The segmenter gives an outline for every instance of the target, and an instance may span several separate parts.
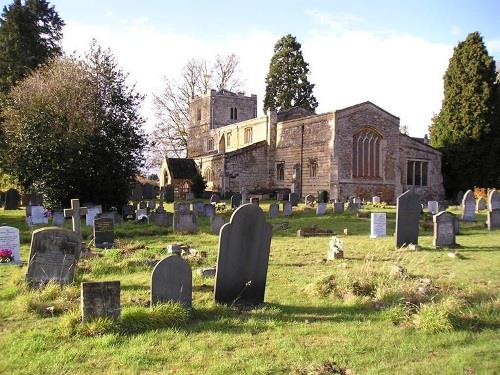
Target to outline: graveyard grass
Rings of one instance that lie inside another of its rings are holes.
[[[461,223],[461,233],[457,238],[459,255],[451,257],[448,249],[432,249],[432,227],[429,223],[420,228],[420,251],[395,251],[393,238],[395,215],[393,207],[375,210],[388,212],[387,238],[369,239],[370,219],[348,214],[332,216],[330,204],[326,216],[316,216],[315,211],[301,205],[292,217],[279,217],[268,221],[274,224],[288,222],[290,228],[273,232],[264,307],[248,311],[217,305],[213,301],[214,278],[204,279],[197,275],[196,268],[215,265],[218,237],[210,233],[209,219],[200,218],[200,232],[195,235],[173,234],[163,228],[137,223],[118,224],[115,228],[117,241],[115,250],[93,250],[95,256],[81,260],[74,284],[61,288],[52,284],[41,292],[29,292],[23,285],[26,266],[0,266],[0,373],[78,374],[105,373],[242,374],[332,374],[342,368],[352,374],[484,374],[497,372],[500,347],[499,289],[500,283],[500,231],[490,233],[484,228],[485,214],[479,214],[477,223]],[[188,260],[193,268],[193,310],[188,314],[179,305],[161,305],[152,310],[148,308],[151,268],[151,259],[162,259],[167,243],[184,243],[208,252],[208,259]],[[121,280],[122,321],[115,323],[102,318],[84,325],[79,322],[80,281]],[[296,230],[313,225],[334,230],[344,242],[344,260],[326,261],[329,237],[296,238]],[[1,222],[21,229],[22,260],[27,260],[31,233],[24,222],[24,210],[2,211]],[[423,279],[430,279],[431,286],[424,280],[424,293],[415,292]],[[90,241],[90,229],[82,226],[84,239]],[[267,215],[269,202],[263,202],[262,206]]]

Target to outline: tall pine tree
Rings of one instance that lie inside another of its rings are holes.
[[[4,7],[0,20],[0,91],[7,92],[16,82],[24,77],[41,64],[53,57],[61,54],[60,42],[62,38],[62,29],[64,22],[46,0],[26,0],[23,4],[22,0],[15,0],[12,4]]]
[[[498,126],[494,121],[495,83],[496,76],[494,60],[488,53],[481,36],[477,31],[468,35],[466,39],[458,44],[455,48],[444,77],[444,97],[441,110],[434,118],[429,129],[431,137],[431,144],[443,151],[443,171],[447,193],[453,194],[459,190],[465,190],[474,186],[491,186],[495,175],[498,175],[498,167],[500,160],[500,155],[491,152],[493,148],[497,148],[495,142],[498,138],[499,131]],[[495,168],[496,172],[490,169]]]
[[[288,34],[280,39],[276,44],[274,48],[274,54],[271,60],[268,74],[265,80],[266,84],[266,90],[264,102],[264,110],[269,109],[281,111],[295,107],[300,107],[309,110],[314,111],[318,104],[313,94],[314,84],[309,83],[308,76],[309,72],[308,63],[304,61],[300,45],[294,36]]]

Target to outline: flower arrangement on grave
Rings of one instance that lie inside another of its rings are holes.
[[[6,249],[0,249],[0,263],[14,262],[13,254],[12,250]]]

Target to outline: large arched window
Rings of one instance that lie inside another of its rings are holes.
[[[245,144],[252,143],[252,128],[250,127],[248,127],[244,129],[244,142]]]
[[[208,167],[204,172],[204,174],[203,176],[206,182],[208,183],[212,183],[214,179],[214,173],[212,169],[213,168]]]
[[[353,161],[352,163],[353,177],[381,177],[380,169],[381,155],[381,143],[382,137],[378,133],[371,129],[364,129],[354,135],[353,140]]]

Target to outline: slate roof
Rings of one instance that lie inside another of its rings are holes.
[[[198,173],[195,163],[193,159],[185,158],[166,158],[167,166],[171,176],[174,179],[190,179]]]

